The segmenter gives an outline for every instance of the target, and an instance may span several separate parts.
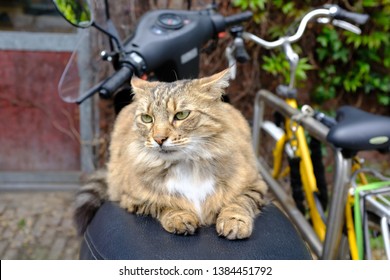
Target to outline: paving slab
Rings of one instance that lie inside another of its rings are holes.
[[[0,191],[0,259],[43,259],[78,259],[79,251],[79,247],[81,240],[78,236],[72,220],[74,195],[74,190],[70,191]]]

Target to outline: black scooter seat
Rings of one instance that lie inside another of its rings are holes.
[[[336,147],[356,152],[367,150],[377,150],[390,151],[390,117],[375,115],[350,106],[342,106],[337,112],[337,124],[331,127],[326,139]]]

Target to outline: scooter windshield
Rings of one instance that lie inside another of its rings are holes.
[[[61,76],[60,81],[58,84],[58,93],[63,101],[70,103],[75,103],[81,95],[83,90],[81,84],[85,78],[81,76],[83,74],[82,68],[85,67],[85,63],[82,65],[83,50],[85,49],[85,45],[88,44],[90,31],[84,29],[79,31],[80,33],[80,37],[72,54],[69,59],[64,71]]]

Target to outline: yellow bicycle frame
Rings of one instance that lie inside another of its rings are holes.
[[[358,253],[357,242],[352,212],[351,206],[353,205],[354,199],[353,201],[353,196],[349,196],[348,198],[348,202],[346,204],[345,211],[346,221],[346,225],[348,240],[349,247],[350,249],[351,257],[354,261],[359,259]]]
[[[290,141],[290,143],[296,151],[296,155],[301,158],[300,171],[303,187],[309,209],[309,213],[314,229],[322,242],[325,237],[326,227],[316,207],[313,194],[318,191],[311,160],[310,153],[303,128],[299,125],[296,132],[291,131],[291,119],[286,119],[285,126],[286,134],[280,139],[278,141],[273,152],[274,156],[273,177],[276,178],[279,176],[282,164],[283,149],[287,141]],[[290,106],[294,108],[298,107],[297,103],[295,99],[286,99],[286,103]],[[294,142],[289,140],[296,138]]]
[[[281,174],[284,148],[286,143],[290,142],[297,156],[301,158],[300,171],[303,187],[309,210],[309,214],[315,231],[321,241],[324,241],[326,229],[326,226],[317,209],[314,197],[314,193],[318,191],[309,149],[303,129],[301,126],[297,126],[297,130],[295,132],[291,130],[293,120],[289,119],[286,119],[285,124],[285,134],[276,143],[273,153],[274,159],[272,176],[275,178],[279,178]],[[353,205],[353,199],[349,198],[346,204],[345,213],[347,233],[351,256],[352,259],[358,259],[358,252],[353,218],[351,206]],[[287,99],[285,103],[294,108],[298,107],[297,103],[295,99]],[[360,163],[355,159],[352,169],[352,171],[360,169]],[[363,174],[359,174],[359,177],[363,184],[367,184],[367,180]]]

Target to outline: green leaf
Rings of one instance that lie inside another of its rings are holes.
[[[346,39],[346,43],[353,46],[356,49],[358,49],[362,43],[362,37],[353,33],[349,32],[345,32]]]
[[[233,5],[242,9],[242,10],[246,10],[248,8],[249,4],[249,2],[245,0],[234,0]]]
[[[362,86],[362,82],[359,76],[357,75],[353,77],[350,76],[352,75],[346,75],[349,76],[349,77],[343,81],[343,85],[346,91],[351,92],[356,92],[357,88],[361,87]]]
[[[381,105],[388,106],[390,105],[390,95],[388,94],[378,94],[378,100]]]
[[[327,49],[322,49],[318,48],[316,51],[317,54],[320,61],[324,61],[327,56],[329,56],[329,53]]]
[[[366,7],[377,7],[379,4],[377,0],[363,0],[362,3],[363,6]]]
[[[341,62],[346,63],[348,61],[349,53],[348,49],[342,49],[340,50],[339,50],[333,53],[332,58],[336,61],[343,61]]]
[[[329,39],[325,36],[318,36],[316,40],[319,44],[320,43],[321,46],[325,48],[328,46]]]
[[[257,10],[257,9],[261,11],[265,9],[265,5],[267,2],[267,0],[252,0],[247,2],[249,2],[250,9],[251,8],[253,10]]]
[[[285,15],[286,14],[290,13],[294,8],[294,2],[288,2],[290,3],[286,3],[284,6],[283,4],[282,11]]]

